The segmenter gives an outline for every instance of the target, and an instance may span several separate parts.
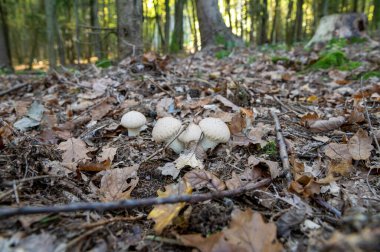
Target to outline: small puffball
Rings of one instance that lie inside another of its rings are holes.
[[[161,142],[170,143],[169,147],[178,154],[184,149],[184,145],[177,139],[174,139],[182,127],[182,123],[179,120],[172,117],[165,117],[159,119],[153,129],[152,134],[153,139],[157,142]]]
[[[200,144],[204,150],[212,149],[216,147],[219,143],[227,143],[230,137],[230,132],[228,127],[221,119],[217,118],[213,118],[209,117],[211,118],[206,118],[200,121],[199,125],[204,135],[204,136]]]
[[[124,127],[128,129],[128,136],[138,136],[141,130],[142,131],[145,127],[146,121],[146,117],[141,113],[137,111],[130,111],[123,115],[121,119],[121,125]]]

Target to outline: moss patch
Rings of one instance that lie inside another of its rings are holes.
[[[343,52],[339,51],[333,51],[335,52],[330,52],[325,54],[320,57],[318,61],[311,65],[311,68],[315,70],[321,69],[325,69],[336,68],[340,70],[351,70],[355,69],[360,66],[361,66],[361,63],[359,62],[354,61],[350,61]]]

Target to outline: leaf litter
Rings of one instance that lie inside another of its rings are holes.
[[[108,248],[121,251],[129,240],[133,249],[140,250],[157,247],[161,250],[183,251],[185,245],[204,251],[276,251],[300,248],[312,250],[340,249],[348,245],[354,248],[361,248],[360,238],[370,246],[376,245],[379,222],[379,160],[377,147],[374,137],[379,140],[379,78],[369,78],[362,86],[358,77],[372,70],[374,64],[368,61],[361,68],[346,72],[329,69],[302,71],[317,58],[313,53],[297,48],[292,51],[275,50],[270,53],[256,49],[237,50],[227,58],[218,60],[209,53],[199,52],[187,58],[170,58],[153,53],[134,58],[127,58],[116,67],[101,70],[93,66],[82,72],[71,73],[63,70],[41,77],[31,90],[25,90],[0,97],[0,163],[2,167],[0,182],[0,206],[45,206],[69,203],[80,200],[108,202],[118,200],[222,192],[252,185],[265,178],[272,178],[272,183],[268,186],[233,197],[196,203],[178,203],[104,212],[92,211],[47,215],[29,226],[16,225],[24,217],[14,217],[1,221],[0,246],[7,246],[17,239],[13,246],[22,249],[39,244],[37,240],[49,240],[42,245],[49,249],[53,246],[63,247],[87,232],[78,228],[82,224],[101,225],[87,239],[86,248],[97,248],[101,239]],[[171,115],[184,122],[198,123],[204,117],[217,117],[228,124],[231,134],[230,141],[206,152],[200,149],[197,143],[179,155],[152,141],[151,132],[158,118]],[[290,160],[293,179],[288,185],[282,176],[282,162],[276,141],[276,133],[270,112],[273,108],[277,109]],[[147,128],[137,137],[129,137],[126,129],[119,125],[122,114],[135,109],[147,116]],[[30,76],[1,76],[1,90],[10,88],[15,77],[24,83]],[[353,44],[344,49],[346,55],[360,55],[363,46]],[[271,55],[293,59],[287,63],[267,61]],[[133,221],[109,222],[113,218],[143,216]],[[370,107],[363,102],[363,97],[372,102]],[[84,244],[80,242],[75,245],[79,251]],[[302,52],[302,63],[295,63]],[[337,210],[342,214],[341,219],[335,215]],[[159,235],[154,239],[149,238],[152,234]],[[251,55],[255,55],[255,62],[250,60]],[[367,109],[372,128],[368,123]]]

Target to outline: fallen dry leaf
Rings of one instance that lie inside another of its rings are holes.
[[[301,195],[306,198],[320,193],[320,185],[315,181],[314,177],[313,177],[306,175],[302,175],[294,181],[291,182],[289,187],[289,191],[294,192]]]
[[[280,174],[280,167],[278,163],[273,161],[268,160],[261,158],[257,158],[253,156],[250,156],[248,159],[248,163],[249,165],[254,167],[259,166],[263,167],[265,169],[269,169],[270,174],[272,179],[277,178]]]
[[[173,177],[173,179],[177,178],[180,173],[180,169],[177,169],[174,163],[172,162],[168,162],[163,166],[156,168],[159,170],[160,170],[162,175],[168,175]]]
[[[236,209],[231,214],[232,219],[228,229],[222,230],[228,243],[233,245],[236,249],[235,251],[247,251],[245,252],[256,251],[269,252],[282,251],[283,247],[276,238],[277,234],[277,229],[275,223],[266,223],[260,213],[255,212],[250,209],[243,211]]]
[[[103,146],[101,151],[100,156],[97,157],[98,162],[102,162],[109,159],[112,162],[116,154],[117,150],[117,148],[105,146]]]
[[[179,235],[178,238],[185,246],[194,247],[198,249],[202,252],[232,252],[234,248],[232,245],[226,242],[223,232],[219,232],[206,237],[204,237],[200,234]]]
[[[196,154],[194,152],[190,152],[188,153],[181,153],[179,157],[174,161],[175,165],[176,168],[180,170],[181,169],[187,166],[194,168],[204,169],[204,165],[202,161],[203,160],[198,159]]]
[[[200,190],[201,189],[206,187],[211,190],[214,191],[220,191],[224,190],[226,186],[225,186],[224,182],[220,180],[220,179],[210,172],[209,171],[201,170],[192,170],[192,171],[185,173],[184,177],[188,183],[189,182],[192,188]]]
[[[86,171],[97,172],[110,169],[111,167],[111,163],[110,158],[99,163],[90,163],[92,162],[84,163],[79,163],[78,168],[79,171]]]
[[[107,100],[105,100],[92,109],[91,112],[92,120],[95,121],[99,120],[105,116],[112,110],[113,106],[110,104],[109,104]]]
[[[365,117],[363,112],[360,111],[356,108],[354,108],[351,112],[347,119],[347,122],[351,124],[356,123],[360,123],[365,121]]]
[[[338,128],[345,123],[346,119],[342,116],[338,116],[338,117],[329,118],[328,120],[322,120],[308,121],[307,126],[310,130],[312,132],[324,132],[331,131]]]
[[[74,169],[76,168],[78,163],[82,161],[82,162],[90,159],[91,158],[86,155],[89,151],[86,146],[86,143],[80,139],[76,138],[70,138],[66,141],[62,142],[58,145],[58,149],[64,151],[62,155],[63,162],[65,166],[69,167],[70,169]]]
[[[348,146],[347,144],[331,143],[326,146],[325,151],[326,156],[334,160],[351,160],[352,158],[352,157],[349,151]]]
[[[369,158],[374,147],[371,145],[372,141],[371,137],[369,137],[367,132],[362,129],[359,129],[355,135],[349,140],[348,144],[348,148],[349,152],[354,160],[366,160]]]
[[[102,176],[103,174],[102,180],[101,178],[100,188],[98,192],[100,196],[101,201],[114,201],[126,199],[130,198],[130,195],[132,191],[136,186],[139,180],[137,174],[138,166],[130,166],[132,167],[120,168],[113,169],[111,170],[103,171]]]
[[[171,224],[174,218],[177,217],[180,211],[186,204],[185,202],[179,202],[181,203],[172,204],[156,205],[153,209],[148,215],[148,219],[154,219],[155,223],[154,229],[157,234],[160,234],[164,229],[166,227]],[[158,190],[157,193],[159,197],[167,197],[177,195],[188,195],[192,193],[192,189],[189,183],[183,180],[176,184],[172,184],[165,186],[165,191]]]
[[[228,126],[232,135],[235,135],[241,133],[246,134],[252,127],[252,126],[254,119],[254,115],[252,111],[247,109],[241,108],[240,109],[239,113],[235,113],[231,119],[231,121]]]

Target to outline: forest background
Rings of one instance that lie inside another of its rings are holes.
[[[45,69],[49,66],[96,63],[100,66],[106,66],[133,53],[152,50],[163,53],[192,53],[202,48],[202,42],[196,5],[198,0],[115,0],[0,0],[0,65],[4,71],[11,69],[18,70]],[[369,23],[369,34],[378,36],[380,28],[380,0],[217,0],[209,0],[216,3],[225,24],[235,35],[243,40],[246,46],[262,45],[274,47],[285,47],[307,41],[312,36],[321,18],[327,15],[337,13],[364,12],[367,16]],[[131,31],[127,34],[123,29],[130,23],[135,29],[140,27],[141,32]],[[217,43],[227,45],[222,37]],[[212,16],[213,12],[206,14]],[[223,52],[218,56],[223,57]]]

